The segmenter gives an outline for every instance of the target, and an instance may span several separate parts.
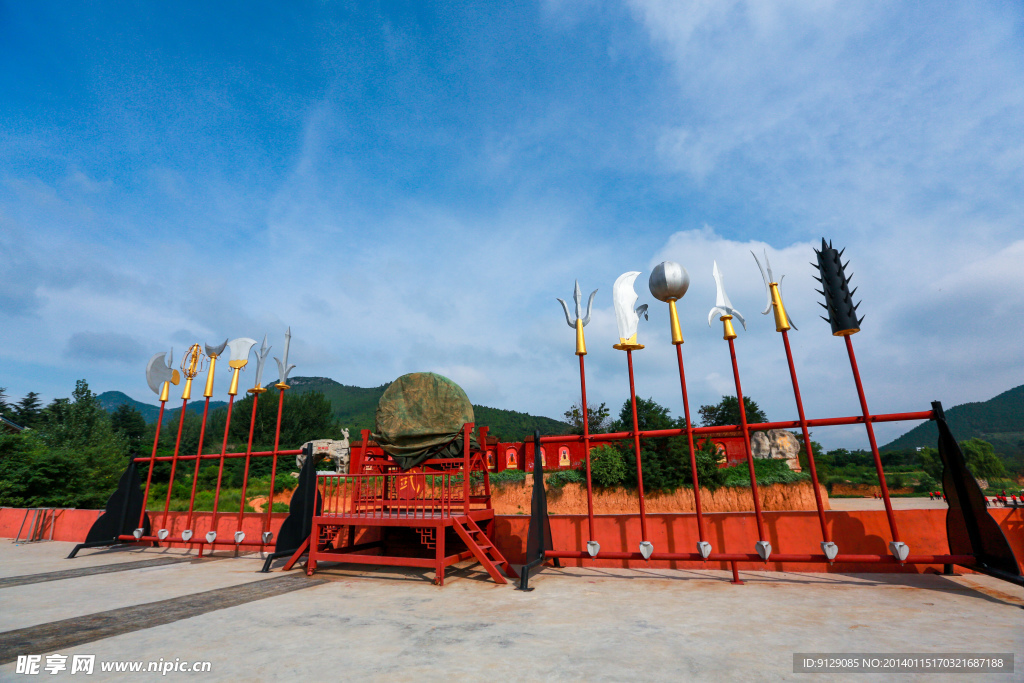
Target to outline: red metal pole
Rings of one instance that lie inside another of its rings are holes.
[[[222,450],[220,458],[218,476],[215,493],[211,523],[211,531],[216,532],[216,525],[218,510],[219,496],[221,488],[223,471],[232,412],[235,395],[230,395],[229,400],[223,438]]]
[[[208,414],[208,409],[210,401],[210,397],[206,397],[204,408],[196,460],[193,477],[193,482],[191,491],[190,504],[185,528],[191,530],[191,526],[193,515],[195,496],[202,451]]]
[[[677,356],[684,409],[686,432],[688,438],[690,461],[694,488],[695,508],[698,529],[699,541],[704,543],[705,539],[700,492],[700,486],[697,471],[693,433],[686,386],[683,359],[681,348],[681,343],[675,345],[677,349]]]
[[[138,528],[143,528],[143,522],[145,517],[148,498],[158,444],[159,438],[166,401],[160,401],[160,409],[155,434],[154,442],[149,464],[149,468],[142,506],[139,519]]]
[[[279,386],[279,401],[277,413],[274,444],[270,488],[264,524],[264,532],[269,532],[271,524],[271,515],[273,504],[275,481],[278,455],[284,393],[285,389]]]
[[[633,425],[633,434],[638,483],[639,506],[641,526],[642,541],[648,541],[646,522],[644,493],[642,477],[641,453],[638,420],[634,381],[634,377],[631,350],[626,348],[628,365]]]
[[[175,478],[176,466],[178,459],[182,430],[188,399],[183,399],[183,402],[179,419],[179,423],[174,452],[171,459],[171,469],[170,478],[163,516],[161,524],[161,528],[166,528],[166,525],[171,497]]]
[[[241,500],[238,518],[238,530],[242,530],[242,525],[244,510],[246,502],[245,498],[248,481],[254,431],[254,427],[257,411],[259,392],[253,392],[253,402],[247,446],[245,468],[243,478],[243,484],[241,494]]]
[[[579,355],[583,427],[583,439],[585,455],[587,494],[589,540],[595,540],[591,468],[588,404],[586,394],[584,354]]]
[[[824,542],[829,543],[831,539],[828,530],[823,506],[823,502],[820,494],[815,462],[809,433],[790,345],[788,338],[788,331],[784,329],[781,333],[783,339],[789,367],[796,404],[812,478],[812,483]]]
[[[751,483],[752,496],[755,509],[755,516],[757,524],[759,540],[763,542],[765,539],[761,509],[749,433],[747,423],[738,367],[733,338],[728,338],[737,395],[741,424],[741,429],[743,434]]]
[[[875,463],[878,478],[880,482],[880,486],[893,541],[900,542],[900,540],[881,461],[865,396],[851,340],[849,335],[844,335],[845,340],[865,423],[870,445]]]

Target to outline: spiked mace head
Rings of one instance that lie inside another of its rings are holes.
[[[853,304],[853,298],[856,288],[851,291],[849,285],[852,275],[847,276],[845,270],[849,263],[843,264],[841,260],[843,252],[835,249],[823,237],[821,249],[815,251],[818,263],[814,264],[818,268],[820,276],[815,278],[822,285],[822,289],[817,291],[824,296],[825,303],[821,304],[829,316],[821,318],[830,324],[834,336],[848,336],[859,332],[863,316],[858,319],[857,312],[860,302]]]

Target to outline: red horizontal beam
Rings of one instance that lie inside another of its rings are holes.
[[[870,422],[886,422],[928,420],[934,419],[934,411],[920,411],[918,412],[870,415]],[[833,426],[857,424],[864,424],[865,420],[864,416],[811,419],[807,421],[808,427]],[[774,422],[747,424],[748,431],[759,431],[773,429],[794,429],[802,427],[799,421]],[[639,434],[641,438],[651,438],[681,436],[687,434],[684,428],[660,430],[641,430]],[[695,435],[714,433],[734,432],[738,435],[742,433],[740,425],[697,427],[692,430]],[[614,441],[632,438],[633,432],[616,432],[601,434],[590,434],[589,439],[593,441]],[[564,435],[562,436],[541,436],[541,443],[583,441],[583,435]]]
[[[200,459],[215,459],[219,460],[221,457],[228,458],[245,458],[247,455],[251,457],[265,457],[274,455],[274,451],[262,451],[249,453],[242,452],[238,453],[228,453],[223,456],[219,453],[211,454],[203,454]],[[174,456],[162,456],[154,458],[146,457],[137,457],[133,460],[138,463],[147,463],[151,461],[159,462],[177,460],[178,462],[194,460],[198,457],[195,455],[180,455],[175,458]],[[291,450],[280,450],[276,452],[278,456],[298,455],[302,453],[302,449],[293,449]]]
[[[638,552],[601,552],[595,557],[584,551],[556,550],[547,550],[544,558],[558,558],[592,560],[642,560],[646,559]],[[948,564],[971,565],[976,564],[976,558],[972,555],[910,555],[902,564]],[[832,563],[859,563],[900,564],[895,558],[889,555],[856,554],[836,555]],[[794,554],[772,553],[767,562],[818,563],[830,563],[824,554]],[[758,554],[732,553],[711,553],[706,561],[736,561],[764,563]],[[650,556],[649,560],[678,561],[705,561],[698,553],[655,553]]]
[[[117,540],[122,540],[136,542],[153,542],[171,544],[171,543],[192,545],[227,546],[265,546],[274,545],[276,541],[272,540],[266,543],[261,540],[257,541],[250,541],[244,540],[237,543],[232,540],[216,540],[211,543],[206,541],[204,537],[195,537],[191,540],[187,541],[182,540],[179,536],[175,538],[169,537],[166,539],[161,540],[154,536],[142,536],[137,539],[132,535],[120,535]],[[233,532],[228,532],[233,536]]]

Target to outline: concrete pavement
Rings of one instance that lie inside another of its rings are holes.
[[[256,582],[283,580],[281,571],[260,575],[258,555],[232,558],[220,551],[210,560],[188,561],[0,588],[0,650],[18,634],[48,633],[47,648],[100,620],[125,620],[127,632],[36,654],[96,654],[97,670],[88,680],[155,679],[229,680],[359,680],[420,681],[495,678],[513,681],[841,680],[844,676],[793,673],[793,652],[1013,652],[1018,673],[1024,670],[1024,589],[983,576],[798,574],[742,571],[743,586],[730,585],[727,572],[626,569],[547,568],[530,580],[535,591],[525,593],[492,583],[479,566],[465,562],[448,575],[444,589],[431,585],[432,573],[426,570],[324,566],[315,577],[326,582],[293,580],[288,592],[258,591]],[[83,551],[75,560],[64,560],[73,544],[56,542],[19,545],[0,540],[0,575],[8,577],[164,557],[191,558],[178,550]],[[100,661],[211,661],[211,673],[100,673]],[[75,680],[80,674],[19,675],[12,660],[0,666],[0,680]],[[900,680],[967,680],[963,674],[903,674]],[[196,610],[164,615],[178,600],[196,605]],[[884,674],[846,674],[850,680],[892,680]],[[1016,675],[986,675],[984,680],[1024,680]]]

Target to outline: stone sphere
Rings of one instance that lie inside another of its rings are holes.
[[[670,262],[662,262],[653,269],[649,281],[649,287],[652,294],[656,299],[664,302],[681,299],[688,289],[690,280],[687,270],[678,263]]]

